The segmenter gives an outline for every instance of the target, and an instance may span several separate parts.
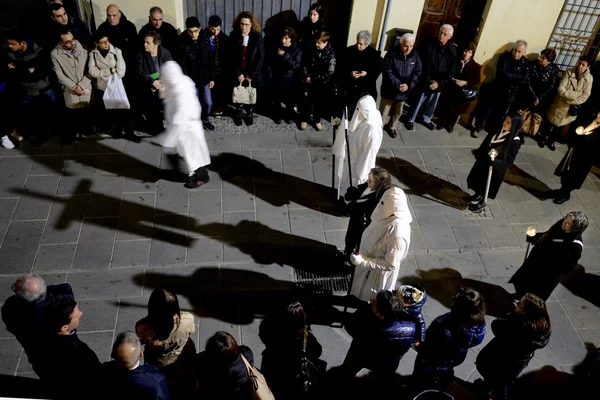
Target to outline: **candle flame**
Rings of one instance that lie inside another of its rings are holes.
[[[532,237],[536,235],[536,229],[532,226],[528,226],[526,233],[528,237],[529,236]]]

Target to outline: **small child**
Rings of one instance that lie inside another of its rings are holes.
[[[416,284],[414,285],[401,285],[397,291],[397,295],[403,307],[402,312],[408,315],[409,319],[415,322],[416,326],[416,339],[414,344],[416,348],[425,340],[426,324],[422,312],[422,308],[427,299],[426,292],[422,286]]]

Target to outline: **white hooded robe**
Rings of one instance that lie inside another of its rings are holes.
[[[210,156],[201,121],[201,107],[196,94],[196,86],[192,79],[184,75],[179,65],[172,60],[163,64],[161,68],[161,83],[164,87],[160,93],[165,102],[165,116],[167,123],[167,128],[165,132],[156,138],[156,142],[165,148],[174,148],[185,161],[189,174],[199,168],[211,164]]]
[[[399,187],[392,187],[386,191],[371,215],[371,224],[363,231],[360,247],[360,252],[365,262],[355,266],[354,278],[350,293],[360,299],[369,302],[380,290],[394,290],[398,276],[401,262],[407,255],[409,249],[411,232],[410,225],[412,218],[409,210],[405,193]]]

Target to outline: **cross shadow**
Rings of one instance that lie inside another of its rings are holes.
[[[336,192],[333,188],[267,168],[263,163],[244,156],[232,153],[223,153],[211,158],[211,164],[207,168],[219,174],[222,180],[230,183],[238,187],[275,207],[279,207],[289,204],[295,204],[332,215],[342,215],[343,209],[340,203],[336,202],[337,198]]]
[[[551,188],[541,181],[523,170],[516,165],[512,164],[507,167],[511,177],[505,176],[504,182],[514,186],[517,186],[522,188],[540,200],[545,200],[551,198],[550,194]]]
[[[586,300],[598,307],[600,307],[600,293],[597,288],[600,288],[600,275],[585,272],[585,268],[579,264],[573,272],[562,279],[561,284],[573,294]]]
[[[425,270],[420,272],[420,277],[414,276],[409,276],[402,279],[402,284],[418,282],[426,289],[428,296],[435,299],[448,309],[452,307],[452,298],[456,293],[459,286],[467,286],[477,291],[485,298],[487,307],[487,315],[498,317],[503,317],[514,309],[512,295],[503,288],[497,285],[473,279],[465,278],[456,270],[449,268],[441,268],[437,269]]]
[[[468,195],[458,186],[436,176],[423,171],[418,167],[406,161],[396,157],[391,158],[377,158],[377,165],[387,170],[397,178],[407,188],[406,193],[411,194],[429,199],[441,204],[462,210],[466,209],[467,204],[464,198]]]

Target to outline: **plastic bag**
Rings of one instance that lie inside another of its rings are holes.
[[[122,80],[116,73],[112,73],[109,78],[106,89],[103,96],[103,101],[106,109],[130,109],[130,104],[126,93],[123,84]]]

